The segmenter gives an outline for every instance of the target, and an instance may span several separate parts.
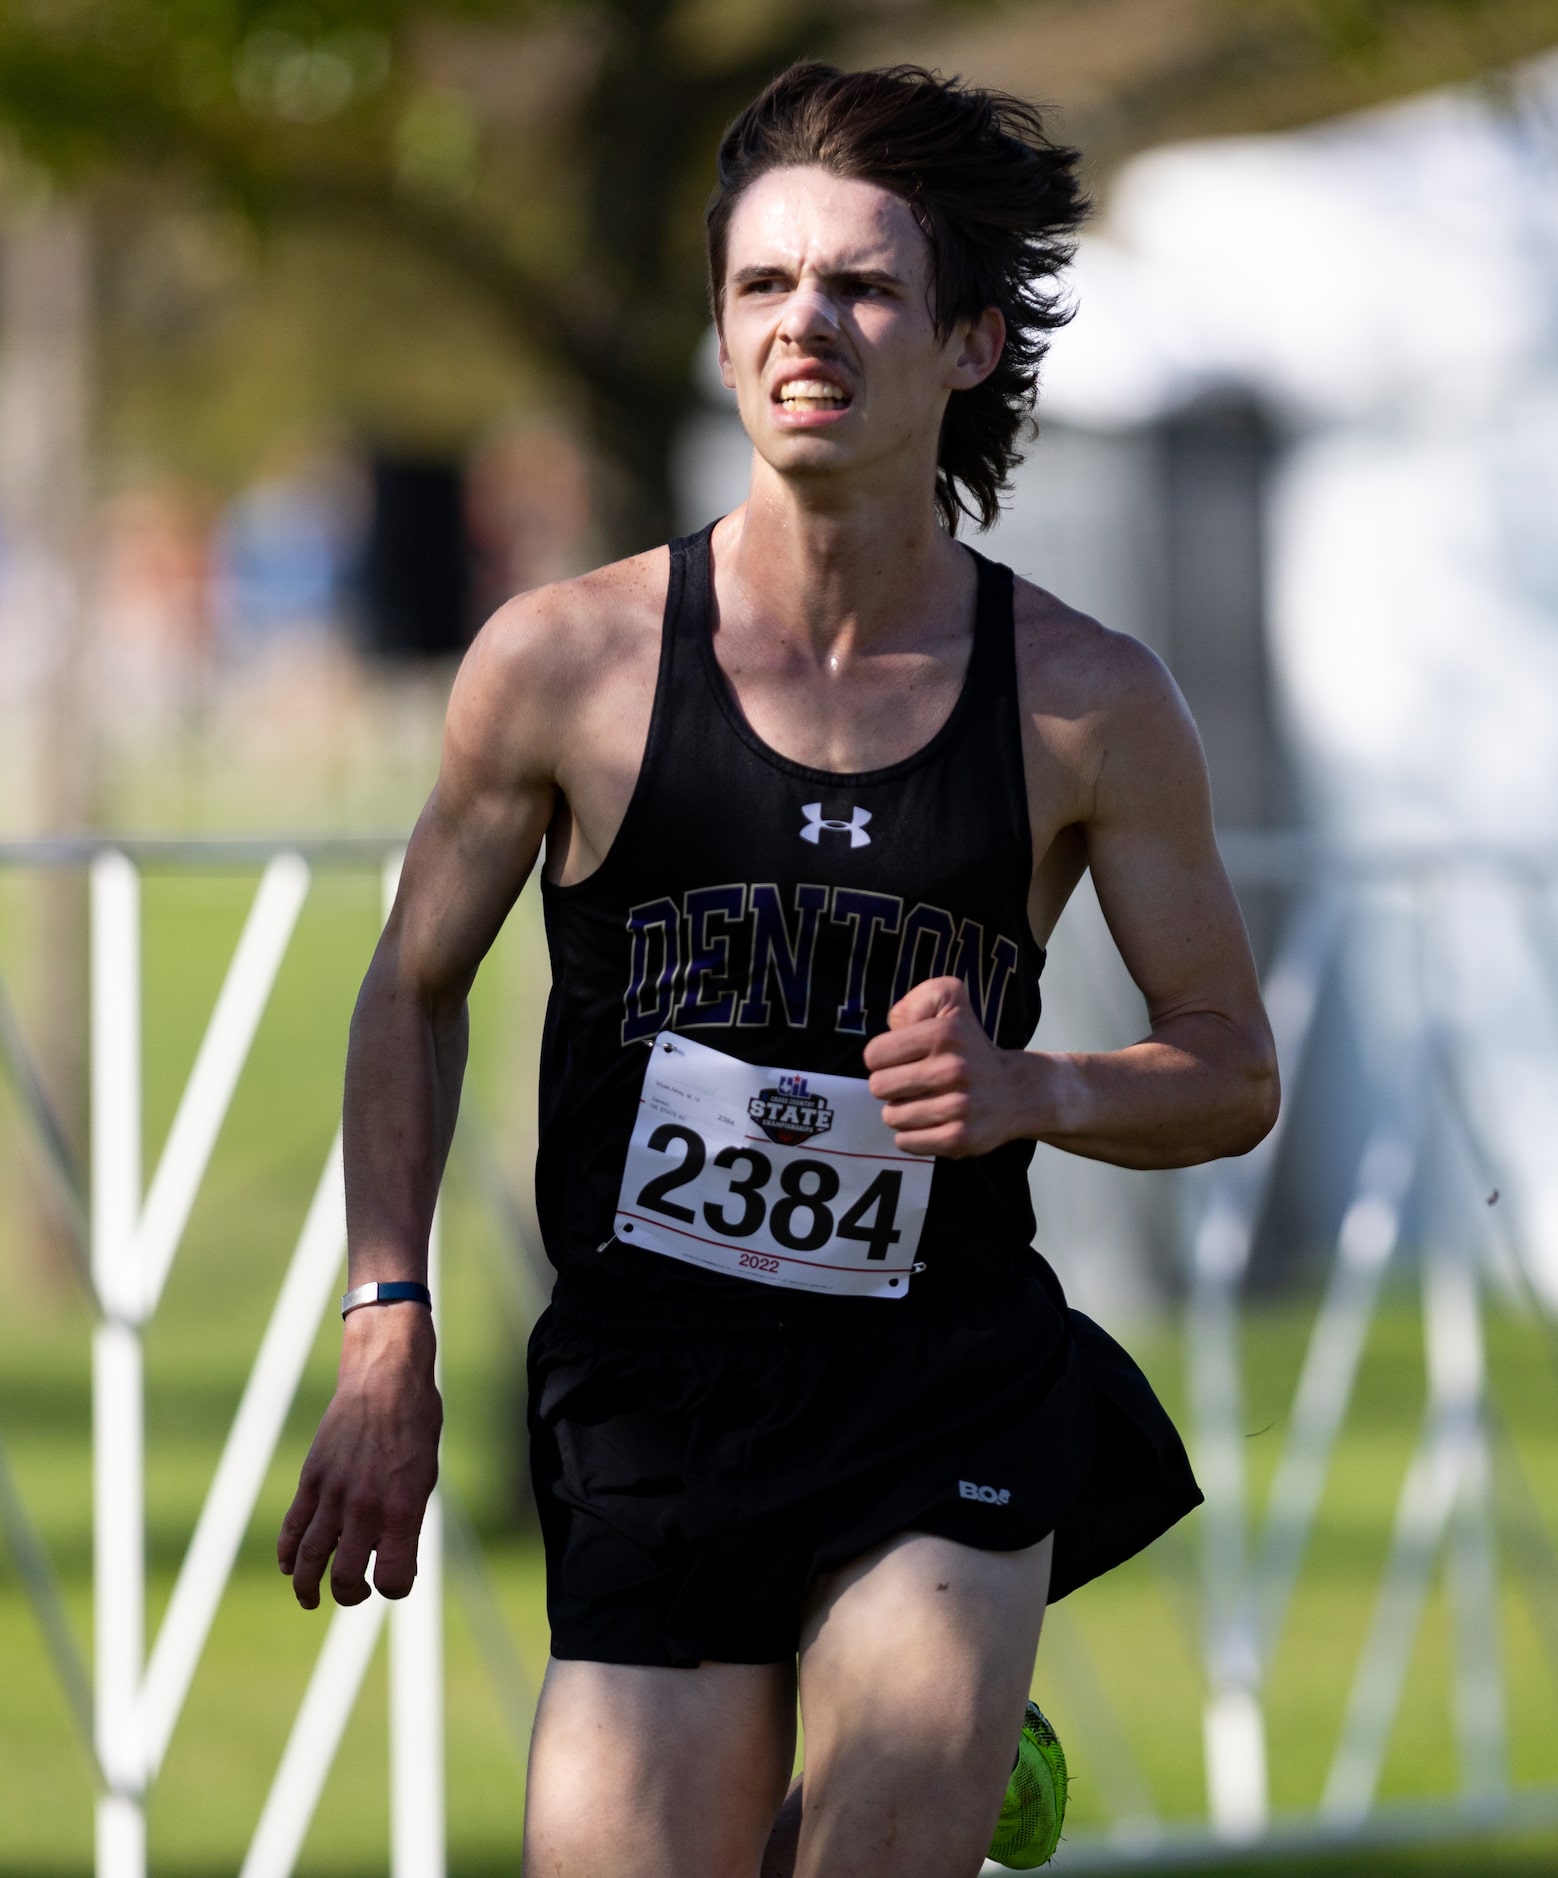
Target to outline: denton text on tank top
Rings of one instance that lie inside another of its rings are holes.
[[[542,884],[553,980],[542,1046],[536,1204],[561,1303],[620,1316],[642,1305],[697,1321],[835,1311],[846,1301],[781,1295],[757,1283],[681,1263],[614,1238],[614,1215],[652,1039],[671,1031],[750,1064],[864,1078],[863,1047],[912,984],[952,973],[965,980],[974,1012],[998,1046],[1024,1048],[1037,1027],[1043,953],[1027,922],[1032,860],[1018,713],[1011,571],[979,557],[974,639],[962,691],[943,727],[913,755],[880,769],[844,774],[790,762],[755,735],[714,655],[708,529],[672,544],[658,678],[643,764],[621,826],[600,867],[575,885]],[[932,1310],[946,1287],[1025,1265],[1034,1227],[1027,1178],[1033,1143],[1017,1140],[981,1157],[936,1161],[912,1287],[901,1304],[846,1304],[875,1311]]]

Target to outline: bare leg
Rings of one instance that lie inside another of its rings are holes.
[[[795,1679],[792,1666],[705,1665],[685,1670],[555,1661],[549,1666],[531,1743],[523,1868],[530,1878],[754,1878],[794,1759]]]
[[[804,1790],[793,1784],[769,1839],[762,1878],[950,1878],[978,1872],[997,1818],[1031,1678],[1048,1583],[1052,1541],[1015,1553],[982,1552],[923,1535],[905,1535],[818,1584],[803,1636],[800,1693],[808,1741]]]
[[[803,1775],[797,1774],[793,1779],[770,1832],[761,1867],[761,1878],[793,1878],[798,1850],[803,1810]]]

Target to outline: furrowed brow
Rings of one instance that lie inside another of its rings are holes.
[[[824,278],[831,283],[842,282],[875,286],[903,288],[908,284],[902,277],[887,269],[841,265],[824,271]]]
[[[841,283],[861,284],[891,288],[906,289],[910,283],[890,269],[840,264],[819,271],[829,286]],[[732,271],[728,283],[733,287],[756,282],[792,277],[793,269],[779,262],[750,264]]]

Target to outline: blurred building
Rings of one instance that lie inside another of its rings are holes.
[[[1236,386],[1273,412],[1286,441],[1271,464],[1265,507],[1267,648],[1274,714],[1292,750],[1297,816],[1338,841],[1500,845],[1558,841],[1558,336],[1558,61],[1545,60],[1480,91],[1452,91],[1301,133],[1163,150],[1140,159],[1119,179],[1106,224],[1081,255],[1077,283],[1082,316],[1056,346],[1047,409],[1065,422],[1120,436]],[[1480,874],[1428,879],[1411,898],[1379,896],[1350,920],[1316,1056],[1299,1091],[1277,1237],[1296,1249],[1331,1232],[1370,1117],[1438,1059],[1460,1082],[1497,1164],[1533,1278],[1558,1298],[1558,1177],[1548,1145],[1558,1121],[1558,1012],[1541,895],[1515,873],[1491,864]],[[1417,1239],[1478,1230],[1467,1213],[1483,1204],[1462,1143],[1433,1110],[1426,1164],[1461,1178],[1418,1183]]]

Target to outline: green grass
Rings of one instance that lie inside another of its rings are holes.
[[[336,1122],[347,1013],[378,922],[375,880],[329,875],[317,882],[237,1094],[147,1349],[149,1628],[158,1621]],[[324,1631],[323,1616],[299,1613],[273,1564],[273,1536],[331,1381],[338,1331],[327,1315],[157,1788],[149,1819],[154,1869],[191,1878],[237,1869]],[[1103,1824],[1121,1781],[1115,1737],[1128,1741],[1154,1806],[1168,1820],[1197,1815],[1202,1803],[1195,1521],[1140,1558],[1054,1609],[1035,1689],[1068,1742],[1076,1830]],[[1285,1810],[1312,1807],[1323,1784],[1422,1405],[1422,1349],[1415,1299],[1404,1287],[1380,1312],[1268,1695],[1273,1803]],[[474,1520],[527,1677],[538,1684],[547,1656],[538,1543],[512,1505],[520,1454],[516,1348],[488,1256],[490,1227],[455,1162],[446,1198],[445,1310],[446,1477]],[[0,1222],[0,1424],[24,1497],[56,1563],[83,1648],[90,1638],[90,1398],[86,1315],[27,1247],[28,1204],[10,1179]],[[14,1572],[0,1555],[0,1875],[75,1878],[91,1869],[91,1790],[88,1772]],[[154,1161],[252,891],[252,880],[151,878],[146,888],[146,1166]],[[523,1771],[458,1599],[449,1598],[447,1628],[449,1823],[452,1871],[466,1878],[517,1870]],[[517,1180],[528,1167],[534,1046],[546,982],[532,909],[525,907],[478,985],[471,1083]],[[387,1852],[385,1685],[381,1650],[327,1786],[300,1869],[340,1875],[384,1871]],[[1490,1309],[1488,1350],[1498,1407],[1550,1530],[1558,1529],[1558,1389],[1549,1349],[1529,1322]],[[1388,1798],[1452,1790],[1451,1632],[1442,1586],[1435,1586],[1384,1773]],[[1513,1775],[1520,1784],[1558,1783],[1558,1685],[1531,1612],[1509,1572],[1500,1609]],[[1248,1462],[1259,1493],[1276,1463],[1310,1311],[1292,1303],[1253,1310],[1246,1328],[1249,1429]],[[1266,1873],[1525,1874],[1558,1866],[1558,1838],[1263,1864]],[[1181,1353],[1172,1325],[1131,1339],[1170,1407],[1182,1397]],[[0,971],[27,985],[18,884],[0,882]],[[15,1114],[0,1102],[7,1174],[30,1163],[16,1147]]]
[[[1181,1878],[1197,1878],[1198,1872],[1214,1878],[1355,1878],[1355,1874],[1366,1874],[1366,1878],[1549,1878],[1554,1869],[1554,1839],[1548,1835],[1491,1842],[1487,1841],[1401,1849],[1360,1851],[1220,1863],[1214,1866],[1180,1867]]]

